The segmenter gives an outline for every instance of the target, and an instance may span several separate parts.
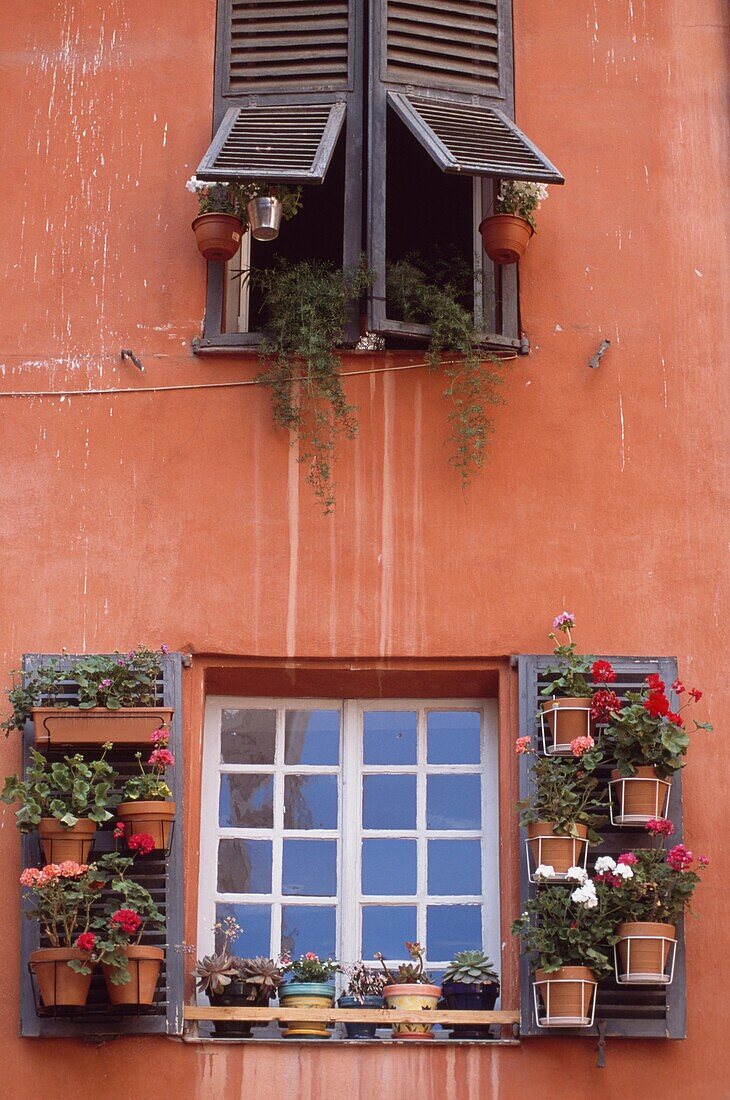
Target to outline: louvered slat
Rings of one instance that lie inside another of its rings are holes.
[[[497,0],[388,0],[386,41],[387,61],[387,80],[391,82],[488,92],[499,88],[499,46]]]
[[[332,0],[325,2],[308,0],[232,0],[230,11],[229,93],[240,94],[264,90],[302,91],[320,88],[346,88],[348,80],[348,40],[349,0]]]

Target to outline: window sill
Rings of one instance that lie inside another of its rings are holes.
[[[522,1045],[520,1038],[501,1039],[452,1039],[448,1038],[418,1039],[395,1039],[391,1037],[368,1039],[350,1039],[346,1037],[331,1036],[329,1044],[361,1047],[374,1046],[409,1046],[416,1045],[437,1048],[443,1045],[465,1047],[514,1047]],[[326,1041],[309,1038],[284,1038],[280,1037],[220,1038],[209,1036],[172,1035],[167,1037],[186,1044],[197,1045],[234,1046],[243,1045],[264,1045],[268,1047],[285,1045],[308,1046],[316,1046]]]

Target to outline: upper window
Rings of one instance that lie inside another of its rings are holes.
[[[309,951],[349,963],[380,951],[391,960],[403,959],[405,941],[421,941],[431,970],[442,969],[458,950],[484,947],[495,961],[499,959],[496,707],[491,702],[452,701],[323,701],[210,699],[206,718],[200,876],[199,951],[207,953],[214,947],[214,924],[231,915],[244,930],[232,948],[238,955],[299,955]]]
[[[267,268],[277,261],[324,260],[353,269],[364,251],[373,274],[367,324],[393,344],[428,338],[428,329],[406,311],[389,272],[405,261],[433,280],[447,278],[493,347],[520,346],[516,269],[494,267],[483,252],[477,226],[492,209],[496,181],[508,178],[563,182],[558,171],[512,122],[513,109],[511,0],[469,0],[445,7],[434,0],[333,0],[325,5],[309,0],[292,5],[281,0],[219,0],[214,138],[196,174],[203,179],[257,179],[304,185],[303,208],[274,242],[259,243],[246,233],[240,254],[227,265],[210,264],[204,345],[221,343],[256,343],[265,320],[255,284],[245,276],[249,269]]]

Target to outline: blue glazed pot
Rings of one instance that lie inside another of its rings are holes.
[[[299,1008],[326,1008],[332,1006],[334,999],[334,985],[329,983],[306,982],[288,982],[279,987],[279,1002],[282,1007]],[[327,1039],[331,1036],[326,1023],[302,1020],[295,1022],[279,1022],[284,1038],[314,1038]]]
[[[342,995],[338,1001],[339,1007],[344,1009],[373,1008],[382,1008],[384,1004],[383,998],[375,995],[366,995],[361,1003],[354,996]],[[376,1024],[370,1024],[362,1022],[354,1022],[344,1024],[347,1037],[353,1039],[376,1039]]]

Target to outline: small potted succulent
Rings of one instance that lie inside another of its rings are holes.
[[[157,707],[156,683],[161,671],[161,661],[170,649],[164,644],[154,651],[142,646],[125,654],[116,652],[112,655],[90,655],[62,661],[51,660],[32,672],[13,674],[22,678],[6,691],[13,711],[2,725],[8,735],[14,728],[22,733],[26,722],[33,719],[36,745],[52,744],[97,745],[112,741],[118,744],[143,743],[152,731],[170,723],[173,712],[171,707]],[[76,705],[70,706],[67,701],[70,694],[75,696]]]
[[[381,953],[376,953],[375,958],[379,960],[387,983],[383,990],[386,1007],[407,1010],[434,1011],[437,1007],[441,994],[440,987],[432,983],[431,976],[424,970],[424,950],[419,943],[406,942],[405,946],[409,956],[409,961],[400,963],[395,973],[389,969]],[[433,1038],[432,1025],[427,1023],[393,1023],[393,1037],[401,1039],[424,1039]]]
[[[294,217],[301,207],[302,188],[293,189],[284,185],[253,181],[241,184],[242,201],[245,205],[246,215],[253,238],[259,241],[271,241],[278,237],[282,218],[287,221]]]
[[[554,619],[549,638],[555,642],[554,654],[557,662],[547,667],[546,674],[552,680],[540,693],[547,698],[540,704],[538,715],[541,726],[544,751],[549,754],[572,755],[572,743],[579,737],[592,737],[592,689],[588,681],[592,661],[597,668],[594,675],[601,676],[603,662],[593,662],[593,658],[578,653],[571,632],[576,625],[573,613],[563,612]],[[565,640],[561,641],[555,631],[565,634]]]
[[[52,762],[34,748],[30,748],[30,763],[22,780],[15,774],[6,778],[1,800],[8,804],[21,803],[15,814],[17,826],[22,833],[38,831],[42,851],[47,863],[60,863],[69,859],[82,863],[88,860],[97,826],[113,818],[109,808],[115,801],[113,789],[117,774],[105,758],[112,745],[107,743],[98,759],[86,761],[82,755],[64,756],[63,760]]]
[[[495,206],[495,214],[484,219],[479,227],[485,249],[489,257],[497,264],[513,264],[523,256],[531,237],[536,230],[534,213],[548,196],[548,187],[541,183],[515,180],[502,180]]]
[[[521,916],[513,923],[512,932],[522,940],[524,952],[530,954],[533,967],[536,1023],[541,1027],[589,1027],[593,1021],[597,981],[612,970],[609,952],[616,939],[611,900],[603,883],[591,880],[582,868],[574,867],[571,876],[576,886],[572,890],[560,885],[550,885],[551,868],[543,868],[543,883],[535,897],[528,900]]]
[[[671,709],[665,683],[657,673],[647,677],[645,687],[639,692],[626,692],[627,704],[612,713],[604,737],[606,752],[617,762],[609,784],[617,811],[612,814],[612,823],[625,826],[635,826],[666,815],[672,775],[683,766],[690,739],[682,713],[690,703],[699,701],[703,693],[695,688],[687,692],[683,683],[677,678],[670,687],[675,696],[688,695],[687,702],[676,711]],[[694,730],[712,730],[711,724],[694,721]]]
[[[384,1006],[383,992],[387,979],[381,970],[372,967],[359,960],[351,966],[345,968],[344,972],[347,978],[347,991],[338,998],[339,1007],[345,1009],[355,1009],[359,1007],[378,1009]],[[345,1030],[348,1038],[357,1039],[375,1039],[377,1024],[362,1022],[345,1023]]]
[[[214,262],[224,262],[231,259],[237,252],[247,228],[247,220],[240,185],[227,182],[206,182],[193,176],[186,183],[187,190],[196,195],[199,203],[199,213],[192,223],[198,249],[206,260]]]
[[[500,988],[499,979],[488,956],[481,950],[466,950],[456,954],[442,976],[442,996],[448,1010],[489,1011],[494,1009]],[[488,1039],[492,1035],[489,1026],[453,1025],[453,1038],[462,1039]]]
[[[116,814],[126,838],[128,847],[134,850],[136,846],[134,839],[142,833],[152,837],[154,845],[153,851],[168,851],[176,810],[176,803],[171,800],[172,792],[166,780],[166,769],[175,765],[175,759],[169,748],[169,730],[164,727],[151,733],[152,746],[146,765],[142,761],[142,752],[135,752],[139,772],[128,779],[121,788],[121,801],[117,807]]]
[[[199,990],[206,994],[211,1005],[227,1007],[267,1006],[276,994],[283,980],[283,972],[273,960],[261,957],[249,958],[240,958],[230,953],[230,944],[243,931],[234,918],[228,917],[214,929],[223,935],[221,950],[209,956],[205,956],[197,962],[195,973]],[[252,1024],[246,1021],[228,1020],[214,1021],[215,1036],[227,1038],[250,1038]]]
[[[308,952],[294,960],[283,954],[279,962],[284,973],[288,976],[286,982],[279,988],[279,1001],[281,1006],[302,1009],[314,1008],[318,1009],[332,1007],[334,1000],[334,975],[340,970],[339,963],[329,958],[322,961],[314,952]],[[281,1022],[282,1034],[285,1038],[330,1038],[328,1024],[312,1021],[301,1020],[294,1022]]]
[[[602,755],[595,747],[592,736],[582,736],[573,741],[573,759],[569,760],[554,756],[541,756],[532,751],[530,737],[517,738],[516,749],[517,754],[532,756],[531,770],[535,788],[530,797],[518,804],[520,825],[526,829],[533,866],[550,865],[558,878],[564,878],[573,866],[586,864],[588,845],[601,842],[595,828],[605,820],[605,795],[600,789],[595,772],[602,760]]]

